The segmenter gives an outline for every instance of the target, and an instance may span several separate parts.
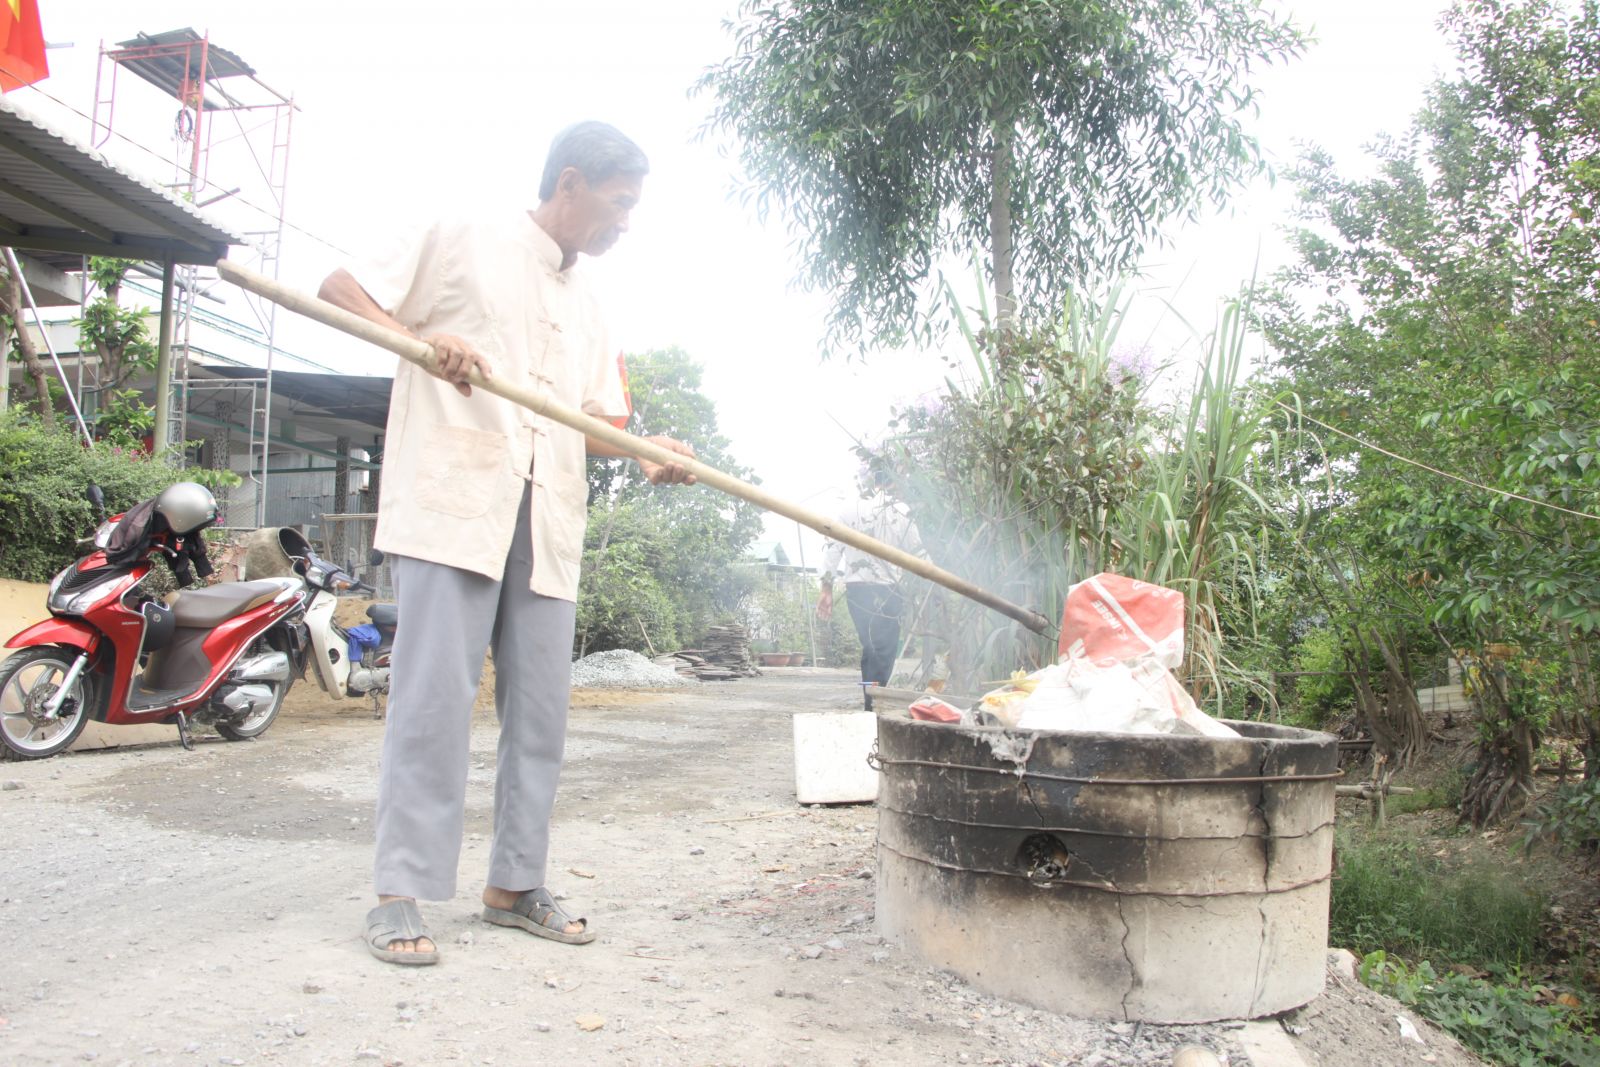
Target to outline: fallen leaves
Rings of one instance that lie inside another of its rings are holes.
[[[579,1028],[586,1032],[594,1032],[604,1027],[606,1022],[605,1018],[599,1014],[589,1013],[577,1016],[574,1021]]]

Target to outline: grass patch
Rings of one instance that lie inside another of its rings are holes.
[[[1417,788],[1412,794],[1398,794],[1388,797],[1385,805],[1387,813],[1392,816],[1434,810],[1459,808],[1466,779],[1461,770],[1453,770],[1448,772],[1432,785]]]
[[[1343,829],[1336,834],[1336,864],[1330,912],[1330,941],[1364,955],[1380,950],[1408,958],[1465,964],[1486,970],[1516,968],[1538,956],[1540,926],[1547,902],[1510,865],[1496,866],[1481,861],[1454,865],[1430,854],[1422,841],[1381,834],[1360,838]]]

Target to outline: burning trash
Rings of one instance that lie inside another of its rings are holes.
[[[945,710],[933,715],[929,697],[911,708],[913,718],[1030,730],[1131,733],[1239,737],[1238,732],[1202,712],[1172,673],[1182,662],[1184,642],[1184,604],[1182,594],[1170,589],[1112,574],[1100,574],[1071,587],[1063,614],[1058,662],[1029,675],[1019,671],[1007,684],[986,694],[973,711],[953,720]],[[932,702],[950,710],[942,700]]]
[[[1104,573],[1072,587],[1065,608],[1057,663],[1013,678],[963,711],[954,699],[927,694],[905,711],[879,714],[873,765],[879,768],[877,914],[881,929],[927,963],[956,973],[987,992],[1082,1016],[1169,1024],[1267,1016],[1305,1004],[1321,991],[1325,971],[1338,741],[1330,735],[1261,722],[1218,722],[1200,711],[1174,675],[1184,650],[1184,599],[1177,591]]]

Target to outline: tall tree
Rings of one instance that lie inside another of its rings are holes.
[[[1069,288],[1090,275],[1112,272],[1131,263],[1173,214],[1193,213],[1262,169],[1261,157],[1240,121],[1257,97],[1245,79],[1258,63],[1297,54],[1304,40],[1287,22],[1264,13],[1258,0],[1125,0],[1112,4],[1062,0],[747,0],[741,5],[734,54],[704,75],[697,87],[716,97],[707,130],[735,134],[751,197],[763,212],[773,200],[786,208],[803,262],[802,283],[832,293],[831,334],[851,344],[903,341],[929,323],[918,298],[941,258],[988,251],[998,322],[1007,323],[1018,306],[1052,320]]]
[[[704,487],[656,487],[648,484],[635,463],[619,460],[590,460],[591,498],[579,623],[579,646],[588,650],[606,647],[648,648],[649,643],[693,642],[715,615],[730,610],[743,582],[736,564],[762,528],[759,508]],[[702,392],[702,367],[679,348],[650,351],[627,362],[634,408],[628,429],[638,435],[668,435],[693,444],[702,460],[737,477],[752,477],[732,456],[729,441],[719,432],[714,402]]]
[[[1594,696],[1593,654],[1600,625],[1600,520],[1583,517],[1600,511],[1600,366],[1593,341],[1600,316],[1600,233],[1593,224],[1600,179],[1596,84],[1600,84],[1600,17],[1592,0],[1575,10],[1553,0],[1469,0],[1454,5],[1442,23],[1456,43],[1460,69],[1434,86],[1409,136],[1379,142],[1375,177],[1343,178],[1326,153],[1309,152],[1298,170],[1307,225],[1298,235],[1301,263],[1283,281],[1268,331],[1311,416],[1380,444],[1389,455],[1327,432],[1332,469],[1392,571],[1426,586],[1440,634],[1477,663],[1483,742],[1462,810],[1477,824],[1500,817],[1531,787],[1532,753],[1553,709],[1546,667],[1559,658],[1573,674],[1568,692]],[[1600,769],[1600,706],[1582,708],[1590,734],[1590,771]]]

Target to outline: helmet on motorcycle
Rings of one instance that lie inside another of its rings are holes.
[[[212,493],[203,486],[192,482],[179,482],[168,487],[158,496],[155,509],[165,520],[172,531],[180,535],[190,534],[216,521],[218,514],[217,504]]]

